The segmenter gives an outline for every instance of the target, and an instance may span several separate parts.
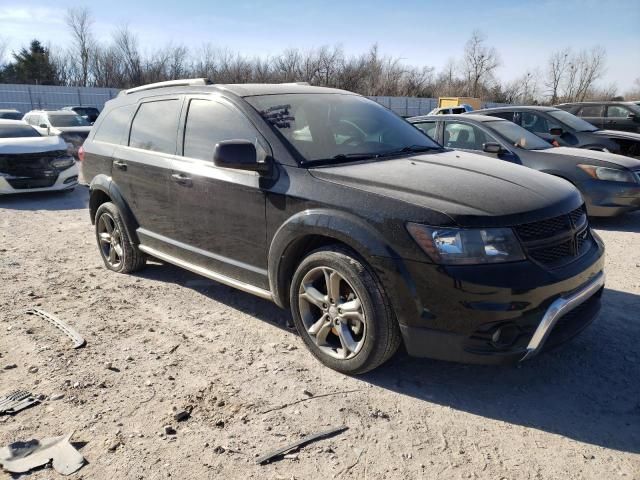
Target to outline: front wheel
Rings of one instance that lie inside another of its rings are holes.
[[[145,265],[146,261],[144,253],[139,250],[137,245],[132,244],[118,208],[111,201],[101,204],[96,213],[95,224],[96,238],[103,261],[108,269],[121,273],[130,273],[140,269]]]
[[[294,324],[309,349],[322,363],[335,370],[348,374],[361,374],[373,369],[385,362],[394,354],[400,343],[399,329],[382,286],[369,269],[353,252],[341,246],[332,246],[315,251],[303,260],[294,275],[290,292],[290,302]]]

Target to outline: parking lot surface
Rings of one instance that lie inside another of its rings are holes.
[[[345,478],[640,479],[640,213],[591,222],[607,246],[607,281],[602,311],[596,322],[572,342],[523,364],[509,367],[468,366],[408,357],[401,353],[376,371],[354,379],[329,370],[313,359],[293,330],[287,327],[288,313],[267,302],[169,265],[153,262],[137,275],[119,275],[103,268],[87,211],[88,190],[79,187],[72,193],[0,197],[0,395],[19,388],[47,396],[43,402],[14,416],[0,416],[0,447],[15,441],[74,433],[73,440],[88,462],[73,478],[244,478],[267,479]],[[270,465],[256,466],[256,457],[308,435],[344,425],[350,429],[336,436],[310,445]],[[73,351],[70,340],[43,320],[22,313],[35,305],[74,326],[87,340],[86,347]],[[38,479],[57,477],[50,469],[41,469],[28,477]],[[188,419],[178,422],[173,415],[180,410],[192,411]],[[164,433],[170,425],[177,433]]]

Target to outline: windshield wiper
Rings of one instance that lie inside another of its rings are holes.
[[[397,155],[405,153],[416,153],[428,151],[433,150],[441,150],[441,147],[430,146],[422,145],[413,145],[409,146],[403,147],[399,149],[381,153],[380,152],[379,156],[386,156]]]

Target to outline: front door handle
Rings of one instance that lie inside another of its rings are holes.
[[[117,168],[121,170],[127,170],[127,166],[126,162],[116,160],[116,161],[113,162],[113,165]]]
[[[192,182],[191,178],[183,174],[177,173],[175,173],[171,175],[172,180],[180,185],[189,186],[193,183]]]

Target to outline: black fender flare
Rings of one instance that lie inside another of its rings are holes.
[[[331,239],[349,246],[375,269],[375,257],[381,257],[392,258],[398,269],[406,271],[399,256],[385,240],[379,232],[364,220],[360,218],[342,211],[326,209],[311,209],[299,212],[291,217],[279,227],[274,235],[270,245],[268,257],[268,272],[270,286],[275,303],[284,308],[288,305],[288,293],[289,272],[295,259],[291,258],[299,242],[311,236],[319,236]]]
[[[98,197],[95,192],[102,192],[117,206],[124,222],[127,233],[133,244],[139,244],[139,239],[136,232],[139,225],[128,204],[124,198],[117,185],[109,175],[100,174],[93,179],[90,185],[90,195],[89,206],[92,225],[95,221],[95,214],[100,204],[96,200]]]

